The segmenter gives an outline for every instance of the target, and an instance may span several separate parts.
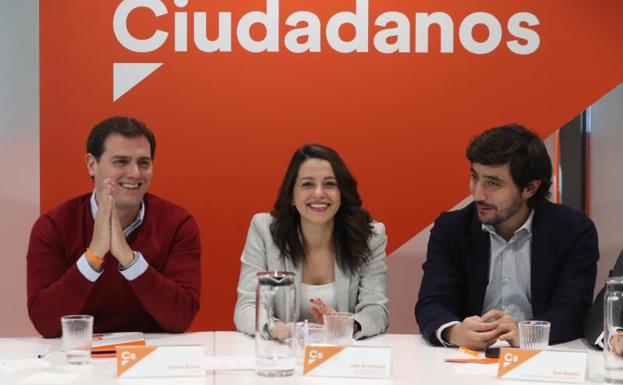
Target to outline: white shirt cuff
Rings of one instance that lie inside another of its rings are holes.
[[[594,342],[594,344],[598,346],[603,349],[604,349],[604,332],[602,331],[599,335]],[[623,331],[623,327],[616,327],[613,329],[617,332],[619,332]]]
[[[87,259],[86,254],[82,254],[82,255],[77,262],[77,268],[86,279],[92,282],[94,282],[100,277],[103,272],[103,268],[100,272],[94,270],[89,264]]]
[[[146,271],[149,266],[148,264],[140,252],[138,252],[138,258],[135,263],[131,265],[131,266],[124,270],[120,270],[120,272],[127,280],[131,281],[135,279],[141,275]]]
[[[604,332],[602,331],[594,342],[594,344],[602,348],[602,349],[604,348],[603,341],[604,336]]]
[[[436,334],[437,339],[446,347],[451,346],[457,346],[455,345],[445,341],[442,337],[442,333],[445,329],[449,327],[461,323],[458,321],[452,321],[445,324],[444,324],[437,329]]]

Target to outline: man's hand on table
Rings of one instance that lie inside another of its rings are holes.
[[[515,347],[519,347],[519,338],[517,322],[508,314],[496,309],[492,309],[482,315],[482,319],[495,323],[500,334],[497,338],[501,340],[507,341],[511,346]]]
[[[492,322],[486,322],[481,316],[471,316],[464,319],[461,323],[453,325],[445,329],[442,334],[443,339],[457,346],[465,347],[472,350],[484,350],[496,342],[499,335],[498,325]]]
[[[504,340],[515,347],[519,345],[517,322],[509,315],[497,309],[493,309],[480,316],[471,316],[464,319],[461,323],[453,325],[442,331],[442,338],[446,341],[454,345],[468,348],[474,350],[484,350],[495,343],[499,339]]]

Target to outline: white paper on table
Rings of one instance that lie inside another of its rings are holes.
[[[8,373],[13,373],[19,370],[26,369],[34,369],[47,368],[51,366],[49,362],[41,359],[35,358],[27,358],[25,359],[18,359],[4,360],[0,360],[0,369]]]
[[[21,383],[29,385],[40,384],[50,385],[63,384],[67,384],[72,382],[76,380],[80,375],[76,373],[65,373],[49,372],[43,371],[41,372],[34,373],[22,379]]]
[[[205,367],[206,371],[223,370],[255,370],[255,356],[206,356],[205,359]]]
[[[51,349],[50,345],[41,343],[31,342],[26,342],[11,338],[2,338],[0,341],[0,360],[22,359],[35,358],[39,355],[47,353]]]
[[[176,385],[206,385],[205,377],[176,377],[174,378],[170,377],[166,378],[148,377],[142,378],[132,378],[126,379],[122,378],[117,380],[115,384],[124,385],[170,385],[173,383]],[[79,385],[83,385],[81,382]]]
[[[498,368],[498,364],[484,364],[464,363],[452,365],[451,369],[453,373],[468,374],[479,374],[497,377]]]

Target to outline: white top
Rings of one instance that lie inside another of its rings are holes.
[[[299,319],[302,320],[308,319],[313,321],[314,318],[311,312],[311,306],[310,299],[319,298],[327,305],[333,309],[337,309],[336,288],[335,282],[330,282],[332,283],[321,285],[313,285],[302,283],[301,282],[299,299],[300,301],[300,314]]]

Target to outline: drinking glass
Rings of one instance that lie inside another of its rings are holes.
[[[62,339],[63,349],[66,355],[67,361],[70,364],[81,365],[90,363],[91,353],[91,346],[93,331],[93,316],[89,315],[69,315],[61,317],[62,333]]]
[[[352,343],[352,339],[354,327],[354,319],[352,313],[344,312],[336,312],[334,313],[325,313],[323,316],[323,320],[325,327],[325,342],[332,345],[348,345]]]
[[[325,335],[324,330],[324,325],[310,322],[306,320],[301,322],[297,322],[294,326],[293,339],[294,341],[297,363],[302,364],[304,356],[304,352],[306,345],[323,344]]]
[[[544,350],[548,349],[549,344],[550,324],[548,321],[532,320],[527,320],[525,321],[519,321],[518,325],[519,331],[519,342],[520,348],[525,349]]]

